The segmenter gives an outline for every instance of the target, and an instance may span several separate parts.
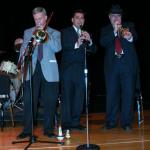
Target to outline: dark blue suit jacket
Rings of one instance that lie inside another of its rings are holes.
[[[62,71],[64,71],[69,67],[73,65],[71,64],[77,63],[81,64],[79,66],[83,68],[84,67],[85,51],[85,46],[83,45],[82,44],[79,48],[75,49],[74,48],[76,42],[78,38],[78,36],[74,28],[73,27],[73,26],[66,28],[62,30],[61,34],[62,48],[62,58],[61,63]],[[96,51],[96,47],[93,43],[92,45],[87,47],[87,51],[91,52],[95,52]]]
[[[105,75],[110,74],[112,70],[116,66],[115,64],[116,60],[115,55],[115,38],[112,25],[109,25],[101,29],[100,42],[100,44],[104,47],[106,51],[105,51],[104,68]],[[121,58],[123,63],[121,64],[124,65],[125,65],[129,72],[135,74],[139,71],[139,68],[137,56],[134,44],[134,42],[137,38],[137,35],[134,29],[134,27],[133,23],[126,22],[128,23],[123,23],[123,27],[128,27],[130,32],[132,33],[133,37],[133,42],[130,42],[123,38],[121,38],[121,42],[124,53],[124,54],[123,58]]]

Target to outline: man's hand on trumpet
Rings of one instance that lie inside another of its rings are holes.
[[[119,30],[122,26],[120,22],[118,21],[117,20],[114,24],[114,33],[118,33]]]

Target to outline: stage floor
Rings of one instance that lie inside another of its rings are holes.
[[[105,114],[103,113],[93,113],[89,114],[89,144],[95,144],[99,146],[101,150],[149,150],[150,148],[150,111],[146,110],[144,112],[144,122],[145,123],[141,124],[140,128],[138,127],[137,118],[137,113],[135,113],[135,119],[132,132],[125,132],[122,128],[118,127],[114,129],[107,131],[102,131],[101,129],[103,125],[104,121]],[[51,139],[44,136],[43,137],[42,131],[42,127],[40,123],[34,129],[35,135],[38,136],[38,140],[44,141],[48,141],[48,143],[41,143],[37,141],[30,146],[29,149],[34,150],[46,150],[50,149],[59,150],[75,150],[78,146],[83,144],[87,144],[87,132],[85,131],[79,132],[81,131],[74,131],[70,132],[71,138],[69,139],[64,139],[64,145],[57,144],[51,143],[52,141],[57,142],[57,138],[51,138]],[[16,126],[14,127],[11,126],[11,123],[6,123],[6,124],[3,131],[0,131],[0,150],[22,150],[29,144],[28,140],[26,143],[20,143],[12,144],[13,141],[16,141],[16,137],[22,130],[23,126],[16,122]],[[81,122],[84,126],[86,123],[86,117],[84,114],[81,119]],[[56,128],[56,132],[57,134],[57,130]],[[24,139],[27,140],[29,139]]]

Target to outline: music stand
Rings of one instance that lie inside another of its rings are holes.
[[[64,144],[64,142],[62,141],[57,142],[53,141],[43,141],[37,140],[37,136],[35,136],[33,132],[34,132],[34,128],[33,117],[33,108],[34,110],[33,103],[33,90],[32,75],[32,55],[34,51],[35,46],[33,44],[33,39],[31,38],[27,47],[28,49],[28,53],[26,57],[28,58],[27,61],[29,62],[27,62],[29,69],[30,86],[30,98],[31,102],[30,100],[31,104],[30,102],[31,110],[31,121],[32,125],[31,130],[31,135],[28,141],[13,141],[12,144],[21,143],[29,142],[27,146],[26,146],[24,150],[27,150],[31,145],[31,144],[39,142],[42,143],[47,143],[60,144]]]
[[[88,97],[89,99],[88,94],[88,73],[87,64],[87,60],[86,56],[87,56],[86,52],[87,54],[86,50],[87,52],[87,47],[89,43],[89,42],[84,40],[83,43],[85,54],[84,70],[85,82],[85,95],[86,105],[85,103],[86,107],[86,126],[87,130],[86,131],[87,143],[82,145],[79,145],[76,150],[100,150],[100,147],[98,145],[94,144],[88,144],[90,143],[89,140],[89,128],[88,113]]]

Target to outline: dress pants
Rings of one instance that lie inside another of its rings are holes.
[[[39,98],[39,97],[43,104],[44,129],[44,132],[53,132],[54,126],[54,119],[55,115],[56,103],[58,96],[58,82],[47,82],[44,77],[42,72],[40,63],[37,60],[37,63],[34,74],[32,77],[32,87],[30,87],[30,81],[26,81],[24,84],[24,93],[23,97],[24,105],[24,128],[23,132],[25,133],[29,133],[29,135],[32,131],[32,111],[33,113],[33,117],[35,118],[37,110],[37,106]],[[33,91],[33,98],[31,102],[31,94],[30,96],[31,88]]]
[[[85,90],[84,73],[84,67],[79,63],[80,64],[77,63],[73,64],[64,71],[62,77],[62,114],[62,126],[65,128],[69,127],[78,126],[80,123],[80,116],[83,110],[84,98],[85,94]]]
[[[120,123],[122,127],[125,126],[131,126],[133,118],[133,107],[135,88],[135,77],[133,73],[129,70],[128,66],[125,65],[123,59],[116,58],[116,62],[113,69],[112,69],[111,73],[105,75],[106,83],[107,100],[106,107],[106,125],[110,127],[116,126],[118,120],[120,117]]]

